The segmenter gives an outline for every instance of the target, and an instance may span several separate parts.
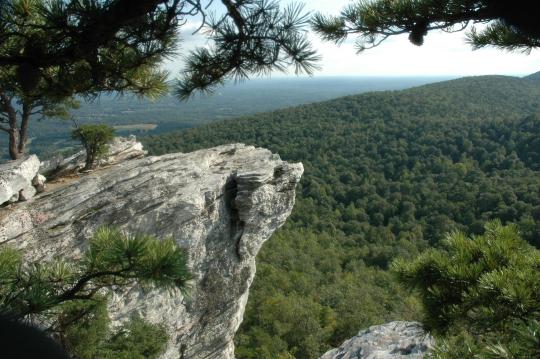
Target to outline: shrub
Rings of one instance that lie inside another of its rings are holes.
[[[108,148],[107,144],[113,139],[115,130],[110,126],[102,124],[88,124],[77,127],[72,133],[72,137],[81,141],[82,144],[86,151],[85,170],[88,170],[93,168],[96,161],[107,153]]]

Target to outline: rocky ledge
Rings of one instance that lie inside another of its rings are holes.
[[[115,164],[132,159],[143,158],[147,153],[143,148],[142,144],[138,142],[135,136],[132,135],[126,138],[122,137],[115,137],[108,145],[106,154],[103,158],[99,159],[97,164],[101,166]],[[39,172],[44,175],[49,179],[52,179],[68,175],[80,171],[85,165],[86,154],[85,150],[82,150],[66,158],[60,156],[41,162]]]
[[[323,355],[320,359],[413,359],[418,359],[423,358],[434,345],[434,340],[432,336],[425,332],[420,323],[414,322],[395,321],[390,323],[371,327],[366,330],[360,331],[358,335],[346,341],[338,348],[330,351]]]
[[[226,359],[234,357],[233,337],[241,322],[251,283],[255,274],[255,257],[262,245],[285,221],[293,208],[296,186],[303,172],[303,165],[286,163],[268,150],[235,144],[184,154],[175,154],[131,160],[67,181],[27,202],[23,202],[0,209],[0,241],[22,249],[26,257],[35,259],[74,258],[79,255],[96,228],[103,225],[114,225],[131,232],[143,232],[153,234],[159,238],[172,237],[189,252],[189,264],[195,277],[186,298],[180,292],[160,291],[142,291],[136,287],[112,296],[110,305],[114,320],[123,320],[135,312],[152,322],[165,324],[169,329],[171,340],[164,358],[213,358]]]

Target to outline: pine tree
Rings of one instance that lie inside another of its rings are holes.
[[[72,131],[72,138],[80,140],[86,152],[86,157],[84,170],[89,170],[93,168],[96,161],[104,155],[105,155],[108,149],[108,144],[114,137],[114,133],[115,131],[113,127],[103,124],[89,124],[85,125],[81,125]]]
[[[64,102],[73,103],[72,98],[77,95],[91,99],[103,92],[130,93],[153,98],[168,92],[168,73],[160,69],[160,64],[166,59],[178,54],[179,30],[191,17],[202,16],[201,28],[214,43],[210,49],[198,49],[187,57],[186,67],[177,86],[179,98],[187,98],[195,91],[206,91],[228,79],[241,79],[251,75],[286,69],[287,65],[294,65],[296,72],[312,72],[318,58],[307,40],[304,30],[308,20],[301,7],[294,5],[281,9],[276,2],[264,0],[221,0],[223,15],[217,16],[208,13],[207,4],[202,0],[87,0],[8,0],[0,3],[0,129],[9,135],[11,159],[24,155],[31,113],[51,117],[58,104],[64,113]],[[19,117],[18,106],[27,108]]]
[[[416,45],[422,45],[428,32],[434,30],[441,30],[449,32],[464,30],[469,24],[487,24],[485,28],[477,31],[474,27],[467,33],[467,40],[475,49],[487,46],[493,46],[508,50],[519,50],[527,52],[534,48],[540,47],[540,24],[534,15],[537,5],[534,1],[524,0],[509,1],[505,0],[377,0],[373,1],[355,0],[337,16],[328,16],[324,14],[316,14],[313,19],[313,27],[324,39],[339,42],[343,41],[350,35],[358,35],[357,48],[359,52],[377,46],[392,35],[409,34],[409,40]]]
[[[476,356],[484,358],[531,358],[540,356],[540,275],[540,250],[536,249],[520,238],[516,226],[512,225],[503,226],[499,221],[487,223],[484,235],[468,237],[462,233],[454,232],[445,239],[443,249],[430,249],[413,261],[397,260],[392,267],[402,284],[417,290],[424,305],[426,326],[440,337],[440,343],[435,353],[435,357],[445,358],[472,357]]]
[[[113,228],[103,227],[98,229],[89,242],[88,248],[80,259],[71,262],[56,260],[51,262],[35,261],[24,261],[20,252],[4,245],[0,251],[0,314],[16,320],[32,320],[50,324],[48,332],[58,332],[65,323],[58,314],[73,305],[90,305],[113,288],[121,288],[135,285],[165,288],[176,288],[184,291],[191,276],[187,267],[187,257],[184,250],[176,246],[172,239],[158,240],[148,235],[129,235]]]
[[[121,358],[130,359],[142,359],[157,358],[166,348],[169,338],[165,326],[158,324],[150,324],[136,315],[115,328],[111,328],[111,322],[106,304],[106,297],[98,297],[91,301],[75,302],[64,305],[60,313],[58,329],[53,335],[62,343],[67,352],[80,359],[108,358],[113,359]]]

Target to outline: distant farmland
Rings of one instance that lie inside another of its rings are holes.
[[[151,131],[157,128],[158,126],[157,124],[149,123],[139,123],[141,124],[137,124],[117,125],[113,126],[116,130],[121,131]]]

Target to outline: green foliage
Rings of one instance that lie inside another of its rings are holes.
[[[196,95],[179,106],[178,99],[173,96],[164,96],[154,101],[127,95],[119,97],[112,94],[103,94],[97,103],[82,103],[81,108],[71,112],[78,124],[93,123],[96,118],[107,119],[107,123],[115,127],[118,134],[123,136],[133,134],[138,137],[150,134],[170,133],[172,131],[199,126],[214,121],[237,117],[242,115],[266,112],[300,104],[326,100],[353,93],[384,88],[404,88],[436,81],[440,78],[390,78],[364,79],[316,78],[311,77],[294,79],[255,79],[239,83],[230,82],[220,89],[220,96]],[[59,126],[63,123],[54,119],[43,121],[32,121],[29,135],[32,139],[28,149],[40,158],[49,158],[62,153],[64,158],[73,154],[77,143],[71,139],[69,126]],[[8,156],[1,149],[7,147],[7,138],[0,134],[0,162]]]
[[[48,81],[50,91],[60,95],[95,94],[104,91],[134,92],[143,95],[160,95],[167,89],[165,72],[161,70],[159,64],[177,52],[179,30],[190,17],[201,17],[200,24],[214,44],[210,49],[199,49],[191,53],[187,60],[185,75],[179,86],[180,93],[187,95],[195,90],[204,90],[230,77],[243,78],[250,74],[266,73],[272,70],[285,70],[286,65],[294,65],[297,72],[313,70],[313,63],[317,58],[308,41],[305,30],[309,18],[300,6],[292,4],[281,10],[277,2],[260,0],[220,1],[216,13],[210,13],[204,1],[194,0],[186,3],[178,0],[112,0],[78,1],[13,0],[3,4],[0,13],[0,67],[12,67],[17,73],[17,81],[30,91],[42,78]]]
[[[115,130],[110,126],[103,124],[85,124],[87,125],[82,125],[73,130],[72,134],[72,138],[80,140],[86,151],[86,161],[85,169],[87,170],[92,168],[97,160],[106,154],[108,149],[107,143],[113,139]]]
[[[0,14],[0,123],[0,130],[8,135],[10,157],[15,160],[24,154],[29,140],[28,134],[31,120],[47,118],[68,118],[70,111],[78,106],[75,95],[92,98],[102,91],[132,92],[150,97],[155,97],[167,91],[166,74],[156,66],[174,47],[175,41],[174,28],[156,30],[156,26],[174,26],[175,16],[167,19],[163,16],[143,18],[130,22],[128,26],[123,25],[121,19],[113,24],[104,13],[115,12],[115,4],[106,4],[102,1],[80,2],[14,0],[2,3]],[[111,36],[115,37],[114,41],[103,41]],[[100,26],[91,25],[97,20]],[[133,12],[123,14],[134,16]]]
[[[531,35],[510,26],[501,21],[497,21],[491,24],[490,24],[480,31],[475,28],[472,28],[467,35],[467,42],[475,49],[479,49],[488,46],[496,47],[503,50],[514,51],[520,51],[526,54],[530,54],[533,49],[540,47],[540,38],[539,34]]]
[[[397,260],[393,265],[393,269],[402,283],[419,291],[426,314],[424,321],[428,328],[441,335],[450,335],[450,341],[443,342],[436,355],[442,358],[453,357],[464,350],[480,357],[505,358],[531,358],[540,355],[540,332],[538,332],[540,315],[540,251],[529,245],[519,235],[515,225],[504,226],[498,221],[487,223],[484,235],[469,237],[460,232],[453,232],[443,241],[441,249],[430,249],[413,261]],[[455,347],[461,348],[454,352]]]
[[[257,259],[257,275],[252,287],[243,323],[236,337],[237,358],[275,358],[281,355],[292,355],[299,358],[314,358],[371,325],[399,319],[422,320],[421,305],[416,294],[404,290],[387,270],[390,263],[398,256],[411,260],[431,246],[437,246],[447,233],[456,229],[477,234],[484,233],[484,224],[494,218],[516,223],[525,241],[540,248],[540,178],[538,134],[540,130],[540,120],[535,114],[539,109],[540,86],[534,81],[495,76],[469,78],[429,85],[402,91],[371,93],[236,119],[171,134],[143,139],[152,154],[192,150],[236,142],[269,148],[285,160],[304,163],[305,172],[297,191],[296,204],[288,223],[264,245]],[[303,331],[303,315],[312,330],[309,341],[302,342],[295,339],[294,333]],[[304,308],[296,313],[283,308],[288,306]]]
[[[310,19],[301,6],[293,3],[282,9],[277,1],[251,0],[237,2],[221,0],[227,11],[226,15],[212,18],[207,23],[209,37],[214,41],[210,48],[201,47],[192,52],[186,62],[186,67],[177,87],[177,95],[182,99],[187,99],[196,91],[211,91],[217,85],[221,85],[227,79],[243,80],[251,74],[268,74],[274,71],[286,72],[288,66],[293,66],[296,74],[306,73],[311,75],[317,67],[315,63],[321,59],[312,48],[304,30]]]
[[[115,330],[111,329],[104,293],[112,289],[137,285],[150,288],[155,287],[185,291],[191,276],[187,267],[187,258],[185,252],[176,246],[172,239],[158,240],[148,235],[128,235],[114,228],[102,227],[96,231],[83,255],[79,260],[69,263],[61,260],[25,262],[17,250],[4,246],[0,250],[0,313],[8,317],[20,320],[36,320],[49,326],[46,330],[61,342],[69,353],[79,358],[126,358],[157,358],[165,349],[168,338],[165,327],[147,323],[138,317],[134,317]]]
[[[157,358],[166,348],[168,336],[164,327],[147,323],[136,316],[131,319],[113,331],[110,326],[110,320],[106,306],[106,298],[97,298],[93,301],[75,302],[63,306],[60,316],[60,339],[66,349],[76,357],[81,359],[104,358],[116,359],[117,358],[134,359]]]
[[[170,9],[165,6],[168,1],[139,1],[136,6],[123,0],[105,1],[73,1],[15,0],[6,3],[0,13],[0,39],[0,69],[15,72],[15,81],[25,93],[37,93],[38,87],[42,95],[52,96],[61,99],[77,94],[87,95],[107,91],[130,91],[145,95],[166,90],[165,73],[156,66],[176,49],[178,18],[179,14],[174,6]]]
[[[68,352],[80,358],[90,358],[94,357],[95,353],[102,349],[103,343],[109,335],[110,327],[110,319],[107,311],[106,302],[106,298],[96,296],[93,300],[81,302],[76,301],[67,303],[62,306],[58,320],[58,328],[59,336],[63,345]]]
[[[256,358],[273,359],[285,354],[297,358],[318,358],[321,353],[341,343],[342,339],[354,335],[361,328],[380,321],[402,318],[414,319],[418,314],[418,305],[413,298],[396,302],[395,297],[408,298],[408,293],[399,287],[390,274],[379,269],[367,267],[351,245],[344,244],[345,238],[292,229],[288,224],[285,229],[276,233],[257,257],[257,279],[250,290],[250,297],[241,329],[236,338],[236,357],[241,358]]]
[[[540,119],[536,114],[539,109],[540,85],[536,82],[508,77],[495,76],[468,78],[433,84],[402,91],[370,93],[231,120],[161,136],[143,138],[145,146],[152,154],[194,150],[232,142],[239,142],[268,148],[286,160],[303,162],[305,169],[291,221],[298,228],[349,236],[366,249],[376,241],[379,251],[370,250],[364,260],[378,261],[384,268],[398,252],[409,251],[411,246],[421,250],[437,242],[453,228],[481,234],[485,222],[494,218],[517,223],[526,240],[538,246],[540,237],[539,146]],[[385,238],[385,249],[379,246],[378,238]]]
[[[109,288],[135,285],[154,286],[165,288],[177,288],[184,290],[191,276],[187,268],[187,259],[183,250],[177,247],[172,239],[159,241],[148,235],[127,235],[114,228],[103,227],[98,229],[89,243],[89,247],[80,260],[70,263],[60,260],[49,262],[40,261],[25,263],[17,251],[5,247],[0,250],[0,267],[2,280],[0,284],[0,310],[11,317],[22,319],[31,315],[36,318],[56,318],[56,308],[67,302],[92,300],[100,290]]]
[[[159,65],[177,53],[180,28],[187,23],[189,18],[199,17],[200,29],[204,29],[212,44],[211,48],[199,48],[187,56],[186,66],[177,85],[177,94],[182,98],[186,98],[196,91],[208,91],[230,79],[242,79],[276,70],[285,71],[290,64],[297,73],[314,71],[318,57],[307,39],[308,18],[301,6],[291,5],[282,10],[276,1],[261,0],[220,0],[221,9],[211,15],[203,0],[182,1],[178,0],[97,0],[88,1],[71,0],[15,0],[0,2],[0,130],[8,135],[10,144],[9,153],[13,160],[22,156],[28,141],[29,117],[36,114],[44,116],[56,115],[58,111],[49,111],[60,103],[77,96],[92,100],[104,92],[129,93],[154,99],[169,92],[169,74]],[[14,102],[20,102],[24,107],[19,117]]]
[[[485,336],[485,342],[479,340],[478,336],[474,336],[464,330],[456,330],[451,334],[445,336],[441,336],[437,339],[438,343],[431,356],[436,359],[460,359],[464,358],[493,359],[506,359],[537,358],[540,354],[540,326],[537,320],[531,320],[523,322],[515,322],[507,329],[508,331],[504,333],[495,332]],[[503,334],[502,339],[499,334]],[[453,333],[457,331],[457,335]]]
[[[342,42],[350,35],[355,34],[359,36],[357,43],[358,52],[375,47],[391,36],[402,34],[409,34],[409,40],[416,45],[422,45],[425,37],[431,30],[457,31],[464,30],[470,22],[488,24],[479,30],[474,26],[467,36],[469,42],[476,48],[487,46],[494,46],[508,50],[519,50],[527,52],[540,46],[540,27],[528,14],[534,10],[534,4],[525,0],[519,0],[515,3],[487,0],[474,1],[464,0],[378,0],[372,1],[354,0],[345,7],[339,16],[331,16],[320,13],[316,14],[312,21],[314,30],[327,40]]]

